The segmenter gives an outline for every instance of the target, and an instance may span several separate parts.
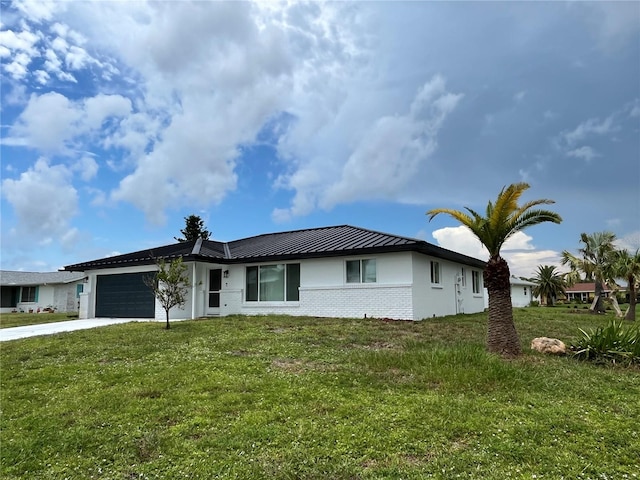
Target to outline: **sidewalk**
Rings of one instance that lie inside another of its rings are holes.
[[[103,326],[139,321],[147,322],[158,321],[150,319],[134,319],[112,318],[102,318],[100,319],[88,319],[65,321],[52,323],[23,326],[0,329],[0,342],[30,337],[34,336],[47,335],[64,332],[93,328]]]

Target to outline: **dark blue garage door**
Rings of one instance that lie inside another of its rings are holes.
[[[96,286],[96,317],[123,318],[155,318],[155,303],[154,296],[151,290],[145,283],[145,278],[152,276],[153,272],[107,275],[98,275]]]

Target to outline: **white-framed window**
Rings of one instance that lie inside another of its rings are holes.
[[[527,296],[527,287],[523,287],[524,289],[524,295]]]
[[[346,260],[346,283],[377,283],[377,270],[376,259],[360,259],[358,260]]]
[[[440,284],[440,266],[439,262],[435,261],[431,261],[430,264],[430,273],[431,283],[434,284]]]
[[[284,301],[291,302],[299,302],[300,273],[300,263],[294,263],[292,264],[281,264],[254,266],[246,267],[246,278],[245,301],[250,302]]]
[[[475,270],[472,270],[472,282],[473,292],[474,294],[478,294],[480,293],[481,283],[480,276],[480,272]]]
[[[27,287],[21,287],[21,303],[33,303],[37,301],[37,286],[29,286]]]
[[[466,287],[466,273],[464,267],[462,267],[461,270],[461,285],[462,287]]]

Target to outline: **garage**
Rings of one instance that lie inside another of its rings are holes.
[[[152,291],[145,283],[145,278],[151,276],[154,272],[142,272],[134,273],[110,275],[98,275],[96,285],[96,308],[95,313],[96,317],[123,318],[155,318],[155,300]]]

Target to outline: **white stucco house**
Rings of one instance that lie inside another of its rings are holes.
[[[0,275],[0,313],[21,312],[40,312],[46,309],[53,309],[59,312],[78,312],[80,295],[84,287],[84,273],[63,271],[53,272],[30,272],[1,270]]]
[[[532,289],[536,284],[527,280],[516,277],[512,275],[510,279],[511,292],[512,308],[521,308],[530,306],[531,301],[539,301],[539,298],[533,295]],[[488,292],[485,288],[484,295],[485,308],[488,308]]]
[[[186,266],[190,282],[188,300],[182,309],[171,309],[170,318],[179,319],[238,314],[268,314],[307,315],[323,317],[371,317],[414,320],[460,313],[472,313],[484,310],[482,275],[485,262],[431,244],[425,241],[378,232],[346,225],[266,234],[229,242],[199,239],[66,266],[66,271],[82,271],[88,280],[81,296],[80,318],[120,317],[164,319],[164,312],[145,283],[145,278],[157,271],[156,262],[161,258],[167,261],[180,257]]]
[[[536,285],[535,283],[512,276],[510,277],[512,306],[515,308],[530,306],[531,302],[535,300],[539,301],[538,297],[534,296],[532,290]]]

